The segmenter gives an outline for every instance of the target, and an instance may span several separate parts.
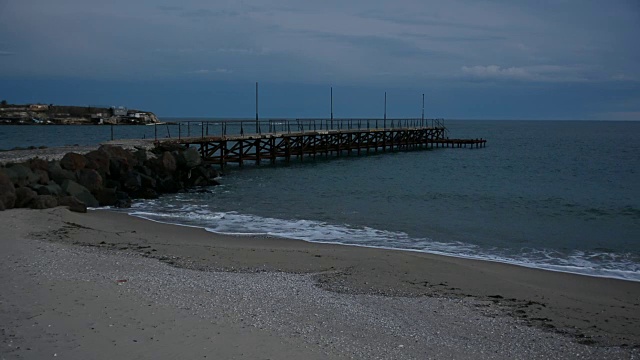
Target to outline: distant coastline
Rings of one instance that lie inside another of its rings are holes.
[[[48,104],[9,104],[5,101],[0,102],[0,125],[139,125],[158,124],[161,122],[153,112],[131,109],[121,106],[113,106],[109,107],[99,106],[71,106]]]

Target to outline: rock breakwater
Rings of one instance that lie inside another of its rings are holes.
[[[86,212],[87,207],[109,206],[120,207],[130,207],[133,199],[153,199],[162,194],[180,192],[191,188],[218,185],[216,179],[220,175],[214,168],[205,164],[196,149],[179,146],[159,146],[152,149],[141,149],[127,150],[119,146],[103,145],[97,149],[84,154],[70,152],[65,154],[62,159],[49,161],[39,158],[35,158],[19,163],[9,163],[0,167],[0,210],[15,208],[28,208],[41,209],[67,205],[72,211]]]

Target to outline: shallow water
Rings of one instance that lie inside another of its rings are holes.
[[[212,231],[231,234],[250,233],[267,234],[311,241],[394,248],[507,262],[534,267],[602,276],[640,280],[640,185],[640,142],[640,122],[541,121],[446,121],[452,137],[488,138],[487,147],[482,149],[440,149],[325,159],[231,170],[210,194],[197,193],[179,194],[137,204],[129,211],[136,215],[155,220],[204,227]]]
[[[137,205],[134,214],[152,219],[201,226],[220,233],[260,233],[313,241],[396,248],[500,261],[535,267],[603,276],[640,280],[640,158],[640,147],[636,140],[640,135],[640,123],[606,122],[448,121],[452,137],[481,137],[490,139],[486,149],[440,149],[334,159],[292,164],[233,170],[211,194],[181,194]]]

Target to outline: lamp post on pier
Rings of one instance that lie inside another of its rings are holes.
[[[387,107],[387,93],[385,90],[384,97],[384,119],[383,128],[387,129],[386,128]]]
[[[424,126],[424,115],[425,101],[424,92],[422,95],[422,109],[421,122],[421,126]]]
[[[255,110],[256,112],[255,117],[256,133],[260,133],[259,119],[258,110],[258,104],[259,106],[258,97],[258,82],[256,82],[255,87]]]
[[[330,107],[331,105],[330,113],[331,125],[331,129],[333,129],[333,97],[332,86],[330,89]]]

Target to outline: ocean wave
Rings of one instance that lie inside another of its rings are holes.
[[[164,211],[160,211],[149,203],[144,206],[137,206],[128,214],[150,220],[186,226],[202,228],[214,233],[229,235],[261,235],[294,239],[312,242],[412,251],[441,255],[505,263],[533,268],[601,277],[640,281],[640,256],[628,253],[617,253],[601,249],[590,251],[563,251],[548,249],[522,248],[514,250],[491,247],[485,247],[463,242],[442,242],[427,238],[412,237],[405,233],[377,229],[370,227],[357,227],[346,224],[332,224],[319,221],[299,219],[282,219],[263,217],[235,212],[211,212],[205,205],[183,204],[166,207]]]

